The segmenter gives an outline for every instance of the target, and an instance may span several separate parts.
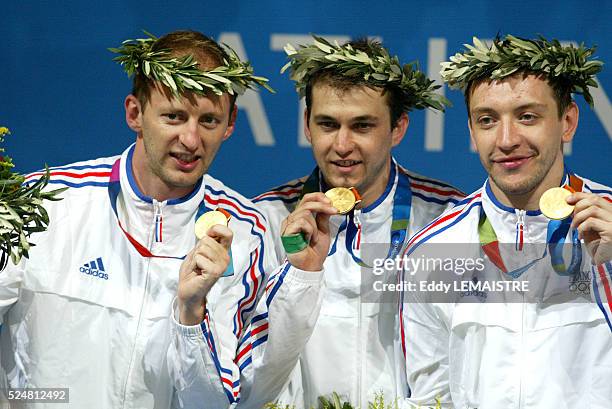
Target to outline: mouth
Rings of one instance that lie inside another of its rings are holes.
[[[507,170],[514,170],[519,168],[528,162],[533,156],[527,155],[512,155],[514,156],[501,157],[497,158],[493,158],[491,161],[501,166]]]
[[[362,163],[362,161],[352,160],[335,160],[330,162],[339,172],[344,173],[349,173],[353,171],[356,167]]]
[[[200,159],[200,156],[189,153],[184,153],[170,152],[170,156],[175,159],[177,166],[182,170],[191,170],[196,167]]]

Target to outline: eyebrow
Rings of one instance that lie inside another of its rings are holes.
[[[378,121],[378,117],[370,115],[363,115],[352,118],[351,119],[352,122],[367,121]],[[312,118],[316,121],[337,121],[337,119],[331,116],[322,114],[318,114]]]
[[[336,119],[335,118],[328,115],[325,115],[319,114],[317,115],[316,115],[312,118],[316,121],[336,121]]]
[[[378,121],[378,117],[370,115],[361,115],[363,116],[359,116],[352,119],[356,122],[361,121],[374,121],[372,122]]]
[[[536,110],[544,110],[548,107],[545,104],[533,102],[534,103],[527,103],[519,106],[513,109],[513,112],[517,112],[531,109]],[[490,113],[496,113],[497,111],[490,107],[485,106],[483,107],[477,107],[471,110],[473,115],[483,114]]]
[[[537,110],[544,110],[547,108],[547,104],[537,103],[533,102],[535,103],[528,103],[520,106],[515,109],[515,111],[520,111],[532,109]]]

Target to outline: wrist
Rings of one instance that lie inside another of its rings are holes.
[[[199,325],[203,321],[205,312],[205,302],[199,303],[185,303],[179,300],[178,304],[179,316],[179,324],[188,326]]]
[[[323,263],[310,259],[306,259],[302,257],[295,256],[287,254],[287,258],[290,264],[294,267],[300,270],[311,272],[320,272],[323,268]]]

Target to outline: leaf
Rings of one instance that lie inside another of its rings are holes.
[[[233,82],[228,79],[219,75],[214,74],[209,72],[205,72],[201,75],[203,75],[210,78],[222,83],[226,84],[230,84]]]
[[[350,58],[356,61],[368,64],[372,63],[370,58],[366,53],[361,51],[357,51],[357,53],[353,55],[350,55]]]
[[[523,40],[513,36],[508,36],[514,44],[515,44],[524,49],[532,51],[537,52],[539,51],[537,46],[528,41]]]
[[[281,69],[280,72],[282,75],[286,70],[292,66],[292,61],[287,62]]]
[[[203,90],[203,87],[197,82],[188,77],[181,77],[182,81],[186,84],[189,85],[190,88],[198,89],[199,90]]]
[[[292,44],[288,43],[284,46],[284,49],[285,53],[289,56],[293,55],[297,53],[296,49],[294,48]]]
[[[6,219],[4,217],[0,217],[0,228],[3,228],[11,230],[13,229],[13,225]]]
[[[10,256],[11,260],[14,265],[17,265],[21,259],[21,255],[18,251],[11,249],[10,254]]]
[[[330,53],[332,52],[333,48],[330,46],[323,43],[316,39],[315,40],[313,43],[314,45],[322,51],[329,54]]]
[[[30,249],[30,245],[28,241],[27,240],[26,235],[22,232],[21,232],[19,237],[21,248],[24,251],[26,251]]]
[[[332,399],[334,404],[334,408],[338,409],[342,409],[342,404],[340,401],[339,395],[335,392],[332,395]]]
[[[396,74],[401,76],[402,75],[402,71],[400,67],[397,65],[391,65],[390,68],[392,72]]]
[[[170,74],[164,71],[161,73],[164,79],[165,79],[164,84],[171,88],[173,91],[177,91],[177,86],[175,82]]]
[[[479,50],[480,50],[486,53],[489,50],[487,46],[476,37],[473,37],[473,42]]]

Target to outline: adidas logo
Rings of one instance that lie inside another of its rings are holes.
[[[80,268],[80,272],[84,274],[90,275],[98,278],[108,280],[108,275],[105,270],[101,257],[99,257],[95,260],[93,260],[88,263],[86,263]]]

